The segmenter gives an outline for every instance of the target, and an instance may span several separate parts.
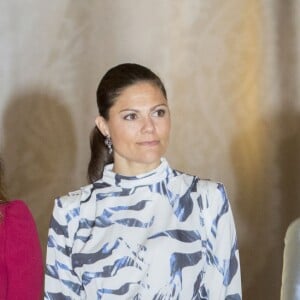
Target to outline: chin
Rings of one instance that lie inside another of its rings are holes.
[[[162,155],[158,154],[160,155],[156,154],[158,155],[145,155],[139,160],[141,164],[142,163],[149,165],[159,165],[161,160]]]

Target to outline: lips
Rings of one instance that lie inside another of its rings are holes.
[[[155,146],[159,144],[159,141],[157,140],[153,140],[155,141],[148,141],[138,142],[139,145],[144,146]]]

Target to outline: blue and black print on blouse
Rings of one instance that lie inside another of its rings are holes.
[[[186,300],[215,299],[240,300],[241,296],[240,270],[235,228],[231,210],[224,188],[222,184],[200,179],[171,169],[166,160],[162,159],[161,165],[151,172],[138,176],[127,177],[115,174],[112,170],[112,165],[106,166],[102,179],[67,196],[56,199],[48,238],[45,286],[45,299],[102,299],[167,300],[171,299]]]

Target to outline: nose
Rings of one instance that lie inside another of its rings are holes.
[[[143,132],[150,133],[154,132],[155,129],[154,122],[150,116],[148,116],[144,118],[143,123],[143,124],[142,128]]]

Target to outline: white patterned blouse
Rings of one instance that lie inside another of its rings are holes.
[[[208,299],[237,300],[242,299],[239,257],[235,226],[230,206],[223,185],[179,172],[170,168],[166,160],[162,159],[160,166],[151,172],[138,176],[126,177],[114,173],[111,165],[106,165],[102,179],[77,191],[56,199],[48,237],[45,285],[45,299],[59,300],[64,299],[87,299],[118,300],[123,299],[146,300],[150,299],[171,300]]]

